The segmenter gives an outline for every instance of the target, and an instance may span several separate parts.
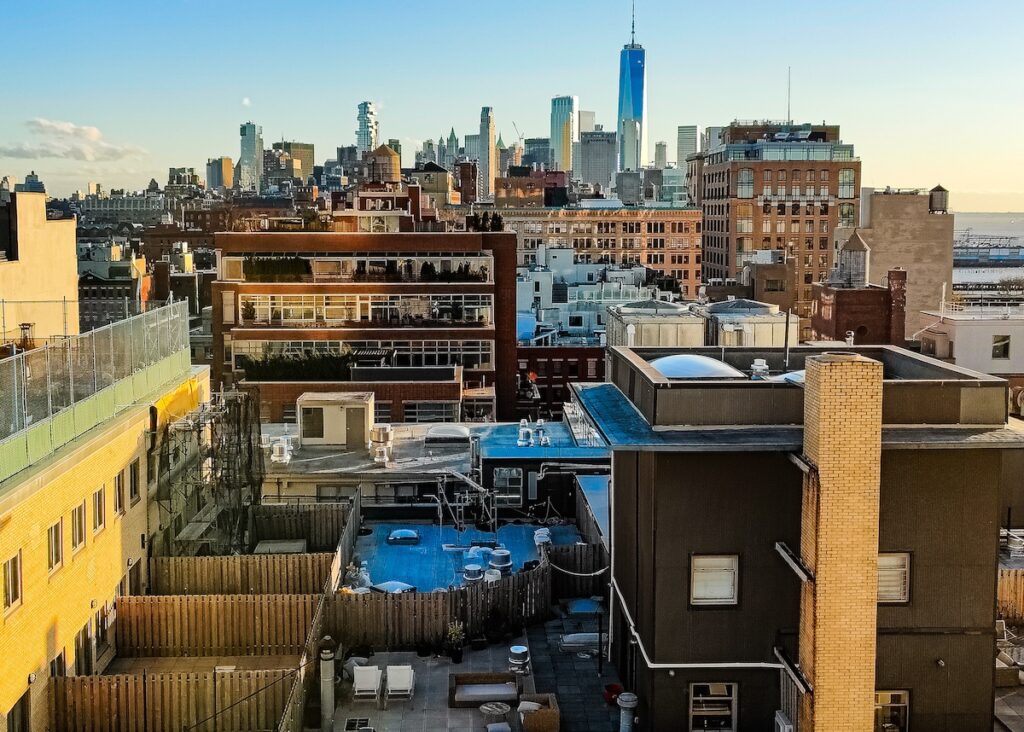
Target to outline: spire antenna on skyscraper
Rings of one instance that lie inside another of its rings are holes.
[[[631,45],[635,45],[635,0],[632,0],[631,25]]]

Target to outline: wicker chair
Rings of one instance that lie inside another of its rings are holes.
[[[522,732],[560,732],[560,712],[556,694],[544,693],[546,694],[520,694],[520,701],[534,702],[542,705],[541,709],[524,713],[522,717]]]

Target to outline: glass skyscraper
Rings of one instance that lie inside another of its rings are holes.
[[[620,67],[618,97],[618,113],[617,126],[619,145],[618,170],[638,170],[648,162],[646,105],[646,53],[642,46],[635,43],[635,33],[630,44],[625,45],[620,54]]]
[[[376,149],[378,145],[379,124],[377,118],[375,103],[369,101],[359,103],[357,118],[358,126],[356,134],[356,144],[360,157],[365,153]]]
[[[553,163],[556,169],[566,171],[574,169],[573,152],[573,144],[579,141],[578,116],[579,99],[575,96],[559,96],[553,98],[551,102],[550,131],[550,145],[552,152]]]
[[[250,121],[240,125],[240,155],[238,165],[238,185],[243,190],[260,190],[263,173],[264,152],[262,137],[262,128]]]

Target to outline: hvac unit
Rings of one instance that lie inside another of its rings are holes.
[[[773,731],[775,732],[794,732],[794,725],[783,711],[777,710],[775,715]]]
[[[286,464],[290,462],[291,456],[291,446],[287,440],[281,439],[273,443],[271,450],[271,462],[276,463],[281,463]]]

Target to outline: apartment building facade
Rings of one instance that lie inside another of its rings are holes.
[[[566,415],[577,434],[598,434],[614,451],[611,488],[611,655],[626,688],[638,694],[638,729],[785,729],[798,722],[801,732],[850,729],[987,731],[992,728],[995,601],[1001,500],[1012,491],[1024,441],[1019,430],[1006,428],[1007,382],[891,347],[855,347],[841,354],[804,346],[787,349],[691,349],[611,348],[607,385],[575,385]]]
[[[49,729],[49,682],[54,676],[100,674],[116,652],[117,597],[142,593],[147,582],[147,557],[160,523],[153,495],[158,433],[169,422],[209,398],[209,369],[189,365],[188,318],[186,303],[178,303],[0,361],[0,394],[24,396],[19,404],[0,398],[0,559],[3,587],[0,615],[0,649],[4,671],[0,678],[0,730]],[[74,376],[59,359],[70,350],[74,355]]]
[[[489,389],[495,392],[498,418],[510,419],[515,407],[515,239],[508,233],[390,233],[372,234],[304,232],[300,233],[217,233],[218,279],[212,284],[214,361],[214,383],[228,385],[246,377],[246,363],[307,361],[314,356],[352,354],[359,359],[376,359],[359,364],[411,368],[461,366],[466,389]],[[344,381],[341,375],[319,374],[318,381]],[[292,380],[309,380],[294,372]]]
[[[696,297],[700,283],[702,259],[701,245],[702,229],[701,212],[695,208],[504,208],[500,211],[506,230],[516,233],[517,265],[538,264],[538,249],[543,246],[549,248],[570,247],[575,250],[577,262],[618,265],[641,265],[678,280],[682,297]]]
[[[837,227],[854,225],[859,217],[860,163],[852,145],[841,142],[839,125],[794,125],[777,122],[735,122],[722,130],[720,144],[687,160],[690,192],[703,211],[703,276],[706,281],[736,279],[758,250],[776,250],[785,252],[796,283],[795,301],[797,313],[803,320],[809,318],[813,283],[824,280],[834,263],[832,237]]]

